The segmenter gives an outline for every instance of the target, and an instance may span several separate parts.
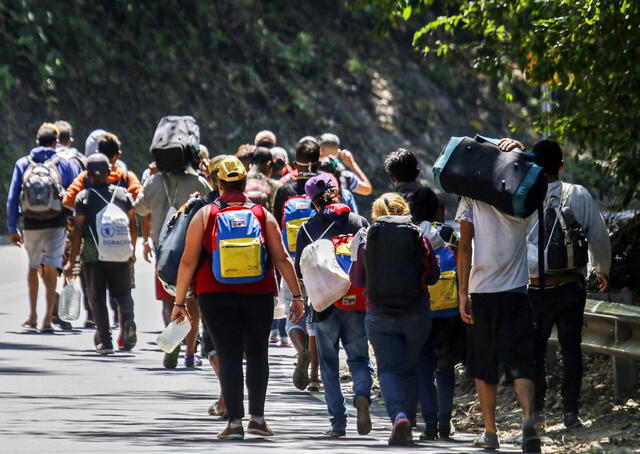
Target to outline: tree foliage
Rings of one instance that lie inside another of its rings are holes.
[[[605,194],[624,207],[640,195],[640,143],[637,138],[640,126],[640,2],[630,0],[373,0],[353,0],[352,4],[378,11],[393,21],[408,20],[417,27],[413,43],[426,53],[441,56],[462,55],[473,60],[473,64],[479,72],[507,82],[501,85],[506,99],[513,100],[514,87],[523,83],[536,87],[545,85],[550,88],[552,108],[548,114],[531,114],[529,119],[538,131],[550,131],[554,138],[578,146],[579,158],[587,161],[600,171],[590,179]]]

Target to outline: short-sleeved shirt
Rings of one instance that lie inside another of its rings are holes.
[[[529,281],[527,261],[527,234],[530,220],[504,214],[495,208],[483,202],[463,197],[459,204],[456,216],[456,221],[466,221],[473,224],[474,230],[472,264],[469,281],[469,293],[493,293],[509,291],[519,289],[527,285]]]
[[[135,203],[135,208],[138,215],[145,216],[151,213],[151,223],[152,227],[151,236],[157,248],[159,241],[159,236],[162,230],[166,216],[171,206],[177,209],[189,199],[191,194],[198,192],[202,195],[208,194],[212,189],[206,179],[196,173],[192,168],[183,173],[174,173],[158,172],[147,179]]]
[[[92,262],[98,260],[98,253],[97,249],[96,219],[97,214],[107,205],[106,201],[111,201],[113,196],[113,203],[125,212],[129,212],[133,207],[133,200],[131,196],[124,188],[113,185],[104,184],[95,186],[90,189],[84,189],[76,196],[75,203],[75,216],[85,216],[84,244],[81,257],[84,262]],[[99,195],[94,192],[95,190]]]

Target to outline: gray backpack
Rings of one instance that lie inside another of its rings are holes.
[[[44,220],[56,218],[63,210],[61,201],[63,190],[61,182],[61,177],[56,164],[62,159],[57,156],[42,163],[38,163],[28,156],[29,164],[23,176],[20,198],[22,213],[25,218]]]

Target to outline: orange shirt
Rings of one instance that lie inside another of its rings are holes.
[[[89,177],[86,170],[79,174],[67,188],[63,201],[63,205],[73,210],[77,194],[85,188],[85,180]],[[142,188],[142,187],[136,175],[129,170],[126,177],[127,189],[135,201]],[[125,177],[125,171],[118,167],[112,167],[111,171],[108,178],[108,182],[112,184],[117,182]]]

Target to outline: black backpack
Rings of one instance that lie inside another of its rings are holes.
[[[419,301],[424,295],[423,277],[425,272],[425,265],[424,260],[426,252],[418,227],[410,223],[397,223],[377,221],[368,228],[366,240],[365,265],[367,280],[366,288],[368,297],[372,301],[377,309],[386,313],[403,313],[415,308]]]
[[[200,136],[199,129],[195,119],[190,116],[166,116],[161,119],[154,134],[150,149],[158,169],[165,172],[176,171],[181,171],[185,169],[189,166],[197,167],[199,160],[198,156]]]
[[[531,155],[518,150],[507,152],[501,151],[493,139],[476,136],[475,138],[463,137],[453,137],[442,151],[433,167],[433,172],[436,185],[444,191],[484,202],[509,215],[525,218],[532,214],[541,206],[547,191],[547,178],[542,168],[534,163]]]
[[[181,258],[184,251],[188,226],[199,209],[208,204],[213,202],[213,199],[208,195],[202,197],[190,199],[171,217],[163,228],[159,241],[157,256],[157,267],[158,277],[165,283],[173,286],[177,285],[178,270]]]
[[[552,273],[560,273],[580,269],[588,264],[588,242],[580,224],[575,218],[568,204],[570,193],[574,190],[573,186],[567,186],[563,184],[561,190],[561,200],[554,204],[551,200],[545,211],[544,220],[544,241],[547,272]]]

